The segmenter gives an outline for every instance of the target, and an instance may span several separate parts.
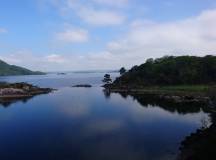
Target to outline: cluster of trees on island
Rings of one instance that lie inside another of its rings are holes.
[[[106,84],[111,84],[112,83],[112,79],[110,75],[111,74],[105,74],[104,77],[105,78],[101,81]],[[123,66],[119,71],[120,75],[124,75],[122,74],[126,73],[126,70]]]
[[[121,76],[116,79],[113,83],[113,85],[120,86],[120,85],[131,86],[137,85],[141,86],[162,85],[183,85],[187,84],[191,85],[196,84],[216,84],[216,56],[208,55],[204,57],[190,56],[177,56],[179,57],[171,56],[165,56],[161,58],[153,59],[149,59],[144,63],[139,66],[135,66],[130,69],[127,73],[125,69],[121,69]]]

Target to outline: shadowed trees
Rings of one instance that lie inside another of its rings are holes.
[[[127,72],[123,74],[118,78],[114,82],[114,84],[118,85],[135,85],[133,84],[145,86],[158,85],[173,85],[196,84],[214,84],[216,81],[216,56],[209,55],[204,57],[190,56],[181,56],[177,57],[173,56],[166,56],[161,58],[153,59],[149,59],[143,64],[139,66],[134,66]]]
[[[112,83],[112,80],[110,75],[109,74],[105,74],[104,77],[105,78],[101,81],[104,82],[105,84],[109,84]]]
[[[123,66],[119,71],[121,76],[122,75],[126,72],[126,70]]]

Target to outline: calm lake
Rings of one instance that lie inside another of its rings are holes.
[[[117,94],[107,95],[100,86],[104,73],[69,73],[65,75],[50,74],[41,76],[31,76],[1,77],[0,81],[17,82],[27,82],[44,87],[51,87],[59,90],[49,94],[37,96],[26,100],[14,102],[10,104],[0,104],[0,160],[160,160],[175,159],[181,142],[188,135],[195,131],[202,126],[203,119],[209,121],[209,115],[200,109],[182,111],[174,108],[169,109],[169,106],[151,105],[147,103],[142,103],[139,98]],[[73,88],[70,86],[83,83],[93,84],[93,88]],[[116,73],[111,73],[113,78],[119,75]]]

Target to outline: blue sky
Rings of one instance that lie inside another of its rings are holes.
[[[187,54],[204,56],[203,55],[216,53],[216,4],[215,0],[130,0],[30,0],[0,0],[0,58],[12,64],[23,66],[35,70],[49,71],[62,70],[117,69],[123,66],[128,68],[134,65],[143,63],[146,59],[151,57],[155,58],[165,55],[183,55]]]

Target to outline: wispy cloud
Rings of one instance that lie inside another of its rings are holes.
[[[18,51],[12,54],[5,54],[0,56],[0,59],[10,64],[15,65],[22,66],[28,68],[32,70],[51,71],[56,70],[56,71],[60,70],[64,70],[65,69],[60,69],[63,66],[64,66],[64,63],[68,64],[70,60],[69,57],[66,57],[59,54],[50,54],[46,56],[38,56],[34,54],[30,51],[26,50],[27,51]],[[68,65],[65,66],[69,67]],[[58,69],[56,68],[60,68]]]
[[[117,1],[109,0],[111,1],[105,0],[91,0],[87,1],[77,0],[68,0],[64,1],[54,0],[56,1],[52,1],[52,4],[60,10],[62,16],[66,16],[73,14],[77,15],[82,21],[88,24],[96,26],[110,26],[123,24],[125,22],[126,18],[125,14],[122,13],[120,9],[116,9],[116,6],[122,6],[122,7],[128,3],[128,0],[121,0]],[[101,7],[95,6],[99,4],[102,5]]]
[[[119,25],[124,23],[125,19],[124,15],[121,14],[117,12],[109,10],[98,10],[91,8],[84,8],[86,7],[79,9],[78,14],[82,20],[89,24],[99,26],[104,26]]]
[[[110,42],[108,45],[108,52],[117,57],[121,57],[123,63],[129,65],[136,64],[143,63],[146,58],[154,57],[158,57],[162,56],[166,54],[178,55],[191,54],[198,55],[215,54],[216,48],[216,30],[213,28],[216,28],[216,10],[209,10],[203,12],[198,16],[179,21],[171,22],[158,23],[153,21],[145,20],[141,21],[141,20],[133,22],[131,25],[130,31],[123,36],[119,37],[119,40]],[[133,58],[133,61],[130,59]]]
[[[122,8],[117,8],[114,4],[114,0],[88,0],[49,0],[57,7],[61,8],[65,14],[72,14],[74,15],[62,18],[58,27],[54,28],[55,38],[59,42],[71,44],[82,43],[82,46],[87,48],[78,50],[79,46],[75,49],[67,48],[54,48],[50,47],[51,51],[47,53],[12,53],[1,54],[1,58],[6,60],[11,63],[23,66],[35,70],[43,70],[47,71],[54,70],[73,70],[98,69],[116,69],[123,66],[128,67],[142,63],[148,58],[154,58],[166,55],[181,55],[190,54],[202,56],[208,54],[215,54],[216,48],[216,10],[205,10],[196,16],[184,18],[175,21],[167,19],[166,21],[155,21],[152,17],[148,17],[148,19],[143,18],[142,14],[132,14],[129,19]],[[115,2],[122,6],[128,3],[132,3],[132,1],[120,0]],[[55,32],[58,28],[65,24],[72,24],[76,26],[67,26],[58,32]],[[93,40],[97,36],[99,40],[90,42],[93,46],[89,45],[90,33]],[[120,34],[116,28],[124,28]],[[110,26],[112,29],[110,35],[107,32]],[[105,47],[103,48],[97,44],[98,41]],[[88,48],[90,51],[92,46],[94,52],[89,53]],[[0,29],[0,32],[5,32],[5,30]],[[84,42],[89,42],[86,46]],[[84,49],[87,53],[82,53]],[[74,20],[70,18],[74,16]]]
[[[63,56],[55,54],[52,54],[47,56],[46,55],[45,59],[47,62],[54,63],[63,63],[67,61]]]
[[[80,43],[87,42],[89,38],[89,35],[87,30],[80,28],[68,28],[63,31],[58,33],[56,33],[56,36],[57,40],[68,43]]]
[[[7,33],[8,32],[7,29],[4,28],[0,28],[0,33]]]
[[[13,64],[18,64],[22,62],[20,59],[18,59],[16,55],[11,54],[9,55],[5,56],[7,55],[1,56],[0,55],[0,60],[2,60],[8,63]]]
[[[99,4],[104,5],[115,7],[124,7],[128,5],[129,4],[129,0],[93,0],[93,2],[95,2]]]

